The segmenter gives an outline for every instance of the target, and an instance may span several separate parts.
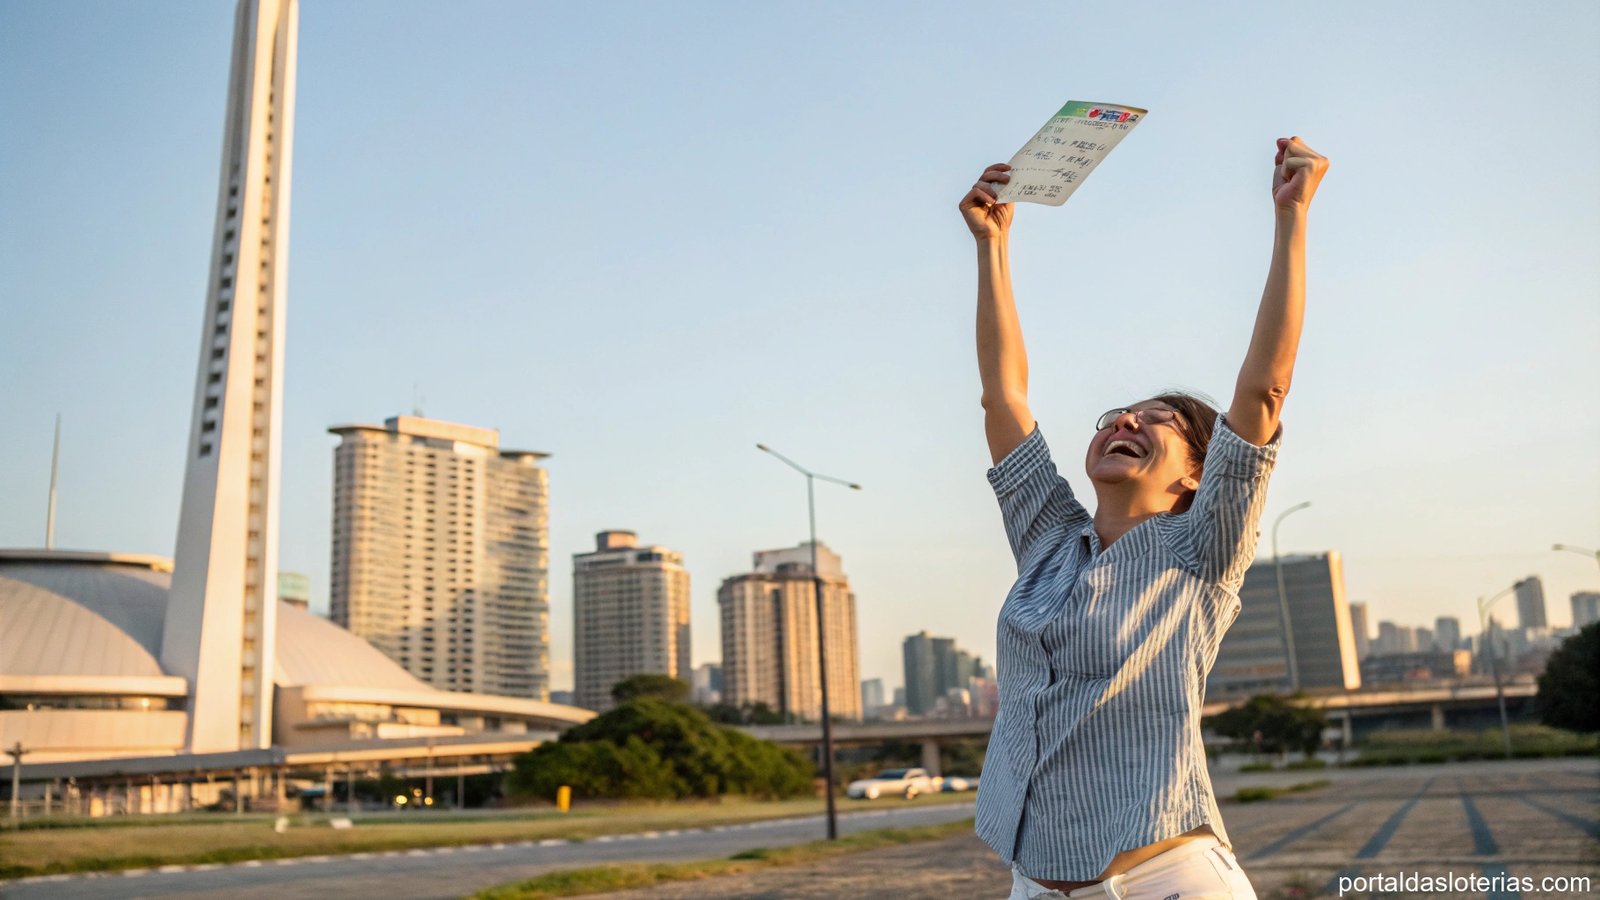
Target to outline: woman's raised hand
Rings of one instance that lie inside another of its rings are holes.
[[[1272,194],[1275,206],[1279,210],[1304,215],[1329,165],[1328,159],[1313,150],[1298,137],[1278,138],[1272,181]]]
[[[986,240],[1004,236],[1008,232],[1013,214],[1013,204],[997,202],[997,185],[1003,185],[1010,181],[1010,165],[997,163],[986,168],[979,179],[962,199],[959,206],[965,221],[974,237],[979,240]]]

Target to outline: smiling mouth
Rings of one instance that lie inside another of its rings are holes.
[[[1147,454],[1146,450],[1133,442],[1125,440],[1114,440],[1109,443],[1103,452],[1103,456],[1119,455],[1142,460]]]

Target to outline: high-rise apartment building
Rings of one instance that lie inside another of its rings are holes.
[[[970,679],[983,676],[984,671],[980,660],[956,646],[954,639],[934,637],[923,631],[905,638],[902,645],[907,712],[913,715],[924,715],[934,712],[938,699],[947,697],[952,691],[968,689]]]
[[[635,532],[614,530],[596,535],[597,550],[573,556],[574,638],[574,670],[576,705],[602,712],[613,708],[612,686],[629,677],[642,674],[664,674],[691,684],[693,677],[691,663],[689,577],[680,554],[660,545],[640,547]]]
[[[906,711],[913,715],[924,715],[931,711],[935,700],[941,693],[938,689],[935,640],[925,630],[905,639],[902,644],[903,666]],[[947,643],[953,643],[952,639],[942,639]]]
[[[1415,629],[1409,626],[1404,626],[1391,622],[1383,621],[1378,624],[1378,636],[1373,648],[1373,655],[1391,655],[1416,653],[1420,649],[1417,642]]]
[[[884,684],[881,678],[874,678],[861,681],[861,700],[862,712],[864,716],[872,716],[885,705],[885,695]]]
[[[1544,628],[1548,627],[1544,594],[1541,580],[1536,576],[1530,576],[1515,583],[1514,588],[1517,605],[1519,628]]]
[[[1459,619],[1455,617],[1438,617],[1435,623],[1433,644],[1435,649],[1444,652],[1451,652],[1461,648],[1461,631]]]
[[[280,451],[290,185],[297,50],[296,0],[239,0],[236,12],[214,236],[169,603],[162,627],[161,662],[167,673],[187,679],[191,689],[184,747],[194,753],[263,749],[271,744],[277,602]]]
[[[1367,615],[1368,609],[1366,603],[1352,602],[1349,606],[1351,624],[1358,662],[1371,654],[1371,641],[1370,628]]]
[[[1298,679],[1291,679],[1288,667],[1289,650],[1281,610],[1276,569],[1272,559],[1258,561],[1248,569],[1240,593],[1242,612],[1224,637],[1207,683],[1208,694],[1235,694],[1290,690],[1296,681],[1300,690],[1353,690],[1360,687],[1360,673],[1348,604],[1345,598],[1341,556],[1336,550],[1321,555],[1284,557],[1281,561]]]
[[[737,706],[760,702],[787,716],[817,721],[821,711],[821,680],[818,656],[816,606],[808,542],[797,547],[754,553],[754,572],[725,579],[719,590],[723,668],[724,702]],[[817,569],[822,578],[829,703],[831,715],[855,720],[861,717],[855,600],[836,554],[819,544]]]
[[[1573,627],[1580,629],[1590,624],[1600,621],[1600,592],[1586,591],[1572,593],[1570,597]]]
[[[547,700],[549,689],[547,472],[538,463],[549,454],[500,449],[498,431],[411,416],[396,416],[376,425],[345,425],[329,429],[342,439],[335,451],[331,608],[333,621],[364,638],[419,679],[437,688]]]

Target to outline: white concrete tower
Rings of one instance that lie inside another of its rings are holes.
[[[297,0],[241,0],[237,5],[215,234],[169,606],[164,626],[162,664],[191,683],[187,749],[193,753],[269,747],[271,735],[278,540],[281,402],[297,20]]]

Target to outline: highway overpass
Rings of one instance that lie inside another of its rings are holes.
[[[1480,728],[1498,722],[1498,699],[1494,685],[1468,683],[1410,688],[1398,687],[1305,697],[1302,702],[1324,710],[1331,723],[1342,730],[1347,746],[1363,733],[1390,728],[1431,728],[1440,731],[1450,726]],[[837,722],[832,729],[836,746],[857,746],[892,741],[922,744],[922,766],[939,773],[939,746],[944,741],[988,738],[994,720],[986,718]],[[749,735],[783,744],[814,748],[822,742],[820,724],[749,726],[740,729]],[[1513,720],[1530,717],[1537,686],[1530,682],[1505,685],[1507,712]],[[1205,704],[1202,715],[1214,715],[1248,700],[1247,696]]]

